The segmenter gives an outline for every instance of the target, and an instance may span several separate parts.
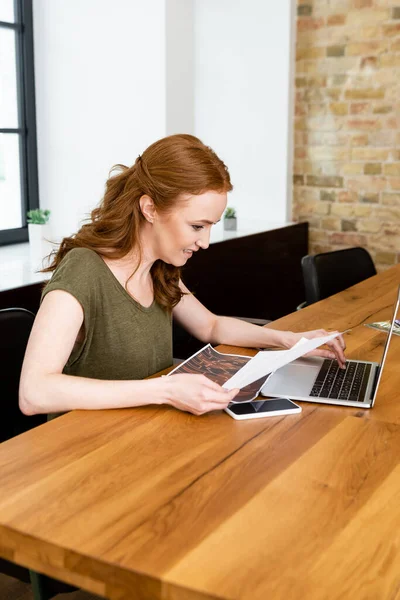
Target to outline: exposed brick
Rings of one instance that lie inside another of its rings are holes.
[[[296,103],[295,106],[295,116],[305,116],[307,113],[307,104],[305,103]]]
[[[374,217],[379,219],[381,221],[396,222],[397,224],[400,220],[400,206],[391,206],[385,205],[387,206],[379,206],[375,207]]]
[[[343,187],[343,178],[336,176],[319,176],[307,175],[307,185],[311,186],[322,187],[335,188],[339,187]]]
[[[358,163],[354,162],[352,163],[347,163],[343,165],[342,166],[341,173],[344,175],[360,175],[364,173],[363,163]]]
[[[302,175],[295,175],[297,174],[293,175],[293,184],[296,185],[304,185],[304,176]]]
[[[340,219],[330,218],[332,217],[329,217],[321,219],[321,226],[324,230],[339,231],[341,230],[341,223]]]
[[[356,205],[354,209],[354,213],[355,217],[367,217],[371,216],[372,212],[373,209],[372,209],[371,205]]]
[[[308,151],[308,158],[315,161],[322,160],[344,160],[348,159],[349,151],[347,147],[323,146],[309,146]]]
[[[373,5],[373,0],[353,0],[353,7],[356,8],[360,9],[370,7],[374,6]]]
[[[400,37],[398,38],[392,42],[391,47],[391,51],[394,52],[399,52],[400,50]]]
[[[311,116],[318,116],[325,115],[327,111],[327,107],[326,104],[321,103],[319,104],[309,104],[308,107],[308,114]]]
[[[393,24],[388,24],[383,26],[383,33],[385,37],[394,37],[400,34],[400,23],[397,23]]]
[[[331,205],[332,204],[324,202],[320,202],[318,203],[317,203],[314,209],[315,213],[321,215],[327,215],[330,213],[330,209]]]
[[[297,20],[297,31],[300,32],[309,31],[313,31],[319,29],[323,27],[325,22],[323,18],[305,17]]]
[[[329,57],[337,57],[344,56],[346,47],[343,45],[333,45],[335,46],[331,46],[327,47],[326,51],[326,55]]]
[[[307,78],[305,77],[296,77],[295,82],[296,87],[305,87],[307,84]]]
[[[346,15],[344,14],[336,14],[332,15],[329,15],[327,19],[327,25],[330,26],[337,26],[344,25],[346,21]]]
[[[353,217],[354,215],[354,205],[352,204],[341,204],[337,203],[331,205],[331,214],[335,216],[342,217]]]
[[[377,233],[381,230],[382,226],[381,222],[377,220],[359,220],[358,223],[358,231],[362,232],[371,233]]]
[[[300,16],[311,16],[312,14],[312,5],[306,4],[302,5],[297,6],[297,15]]]
[[[371,146],[382,147],[390,147],[394,145],[395,141],[395,131],[375,131],[371,133],[369,142]]]
[[[388,179],[388,187],[391,189],[396,190],[400,190],[400,177],[391,177],[389,178]]]
[[[390,19],[391,13],[390,8],[372,8],[370,9],[366,8],[361,13],[359,9],[350,10],[347,14],[347,20],[346,24],[350,26],[355,26],[356,28],[360,26],[360,21],[365,26],[368,24],[374,26],[378,23]]]
[[[383,37],[382,29],[381,25],[369,25],[367,26],[362,26],[357,28],[358,38],[361,39],[378,39]]]
[[[385,95],[385,91],[384,88],[362,88],[358,89],[349,89],[345,91],[345,98],[349,100],[377,99],[383,99]]]
[[[364,235],[360,235],[357,233],[347,232],[349,233],[341,232],[334,233],[330,235],[330,244],[338,244],[350,246],[367,246],[367,237]]]
[[[342,90],[339,88],[329,88],[325,90],[325,95],[329,98],[333,100],[339,100],[340,97],[342,93]]]
[[[338,116],[343,115],[347,115],[348,113],[348,104],[346,103],[331,103],[329,106],[329,111],[333,114]]]
[[[347,44],[346,52],[348,56],[360,56],[381,54],[387,51],[389,43],[386,41],[379,41],[373,40],[366,42],[355,42]]]
[[[380,123],[378,119],[351,119],[347,121],[346,127],[350,130],[363,130],[372,131],[378,128]]]
[[[338,194],[337,198],[339,202],[355,202],[358,200],[358,196],[357,192],[346,190],[344,191],[339,191]]]
[[[392,12],[392,19],[400,19],[400,6],[396,6],[398,7],[393,7]]]
[[[318,231],[312,230],[310,230],[309,235],[309,241],[312,242],[325,241],[326,239],[326,234],[324,231],[316,230]]]
[[[299,61],[299,60],[316,59],[325,56],[325,48],[321,47],[305,47],[301,48],[298,48],[296,52],[296,60]]]
[[[306,158],[307,151],[305,147],[301,146],[302,147],[296,147],[294,153],[294,157],[297,159],[302,159]]]
[[[384,174],[390,176],[400,176],[400,163],[388,163],[384,165]]]
[[[365,114],[370,112],[371,104],[367,102],[359,102],[357,103],[352,103],[350,106],[350,113],[353,114]]]
[[[359,134],[361,135],[356,135],[351,137],[351,145],[356,147],[360,146],[364,146],[368,144],[369,142],[369,136],[366,134]]]
[[[374,105],[373,112],[375,114],[385,114],[389,113],[393,111],[393,106],[389,105],[376,105],[375,107]]]
[[[400,206],[400,194],[394,193],[383,193],[382,196],[382,203],[386,205],[389,205]]]
[[[315,76],[307,78],[307,83],[308,87],[326,87],[327,83],[327,77],[322,75],[318,75],[320,76]]]
[[[356,178],[350,179],[347,182],[347,188],[353,191],[357,191],[363,194],[375,193],[386,189],[387,183],[387,179],[384,177],[364,175]]]
[[[349,220],[343,219],[341,222],[341,230],[345,232],[348,231],[357,231],[356,222],[353,220]]]
[[[380,65],[380,60],[378,57],[374,56],[367,56],[369,57],[364,57],[361,59],[360,66],[360,71],[370,72],[372,71],[376,71],[377,69]]]
[[[400,55],[389,53],[391,54],[383,55],[380,60],[381,62],[381,67],[386,68],[392,68],[399,67],[400,65]]]
[[[305,130],[306,128],[306,121],[304,117],[299,117],[294,119],[294,126],[295,130]]]
[[[320,200],[323,201],[335,202],[336,200],[336,192],[334,191],[321,190],[320,193]]]
[[[347,82],[348,78],[346,74],[337,74],[329,78],[328,83],[329,85],[333,87],[338,86],[344,86]]]
[[[351,151],[351,160],[372,161],[384,161],[388,159],[389,154],[389,150],[385,148],[385,149],[366,147],[362,147],[358,148],[353,148]]]
[[[364,173],[367,175],[380,175],[382,172],[382,165],[379,163],[366,163],[364,167]]]
[[[379,201],[379,194],[375,193],[376,194],[364,194],[360,195],[360,199],[359,197],[360,202],[367,203],[378,203]]]
[[[378,263],[382,263],[388,265],[392,265],[396,264],[397,258],[397,257],[396,253],[384,252],[377,252],[375,256],[375,262]]]

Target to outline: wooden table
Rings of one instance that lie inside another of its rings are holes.
[[[392,600],[400,597],[400,371],[398,364],[400,339],[394,335],[375,407],[371,411],[303,403],[301,415],[236,422],[223,412],[196,417],[165,407],[89,412],[75,411],[0,445],[0,556],[43,572],[114,600],[129,599],[201,600],[205,599],[294,600],[355,599]],[[318,326],[353,330],[347,335],[348,357],[379,360],[386,335],[362,326],[364,322],[390,317],[400,279],[400,265],[351,289],[271,324],[300,331]]]

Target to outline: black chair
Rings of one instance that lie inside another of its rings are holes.
[[[2,395],[2,400],[0,426],[0,443],[5,441],[36,426],[46,422],[46,415],[25,416],[20,412],[18,404],[18,392],[21,369],[27,343],[35,317],[34,313],[22,308],[9,308],[0,310],[0,383]],[[3,559],[0,559],[0,572],[27,583],[31,582],[35,600],[48,600],[58,594],[75,591],[77,588],[27,569]]]
[[[351,248],[312,255],[303,256],[301,263],[302,267],[306,301],[304,305],[309,305],[319,301],[344,290],[376,274],[376,270],[370,254],[364,248],[358,247]]]
[[[46,415],[37,415],[30,417],[23,415],[19,409],[18,402],[18,393],[20,374],[26,347],[33,323],[35,315],[29,311],[21,308],[9,308],[0,310],[0,384],[4,401],[1,408],[2,416],[0,423],[0,443],[46,421]]]

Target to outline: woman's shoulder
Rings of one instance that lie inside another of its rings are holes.
[[[63,258],[55,270],[53,275],[64,276],[69,276],[67,275],[86,277],[90,278],[101,267],[102,259],[95,251],[87,248],[73,248]]]
[[[88,248],[73,248],[65,255],[59,265],[74,265],[78,266],[82,268],[92,267],[97,264],[102,264],[99,262],[101,258],[95,251]]]

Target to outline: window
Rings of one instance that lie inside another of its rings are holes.
[[[38,207],[38,184],[37,161],[33,49],[32,0],[0,0],[0,244],[16,243],[28,240],[26,217],[27,211]]]

